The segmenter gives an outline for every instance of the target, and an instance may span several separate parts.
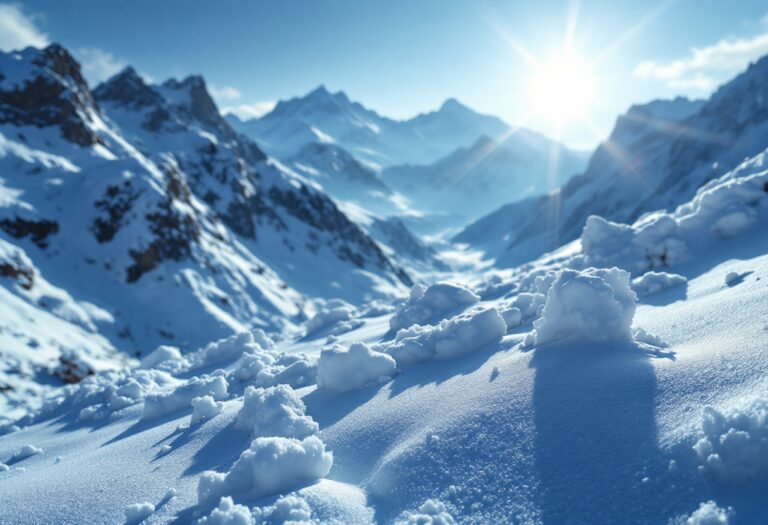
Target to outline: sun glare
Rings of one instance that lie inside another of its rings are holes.
[[[594,97],[594,87],[593,75],[587,63],[578,56],[573,54],[564,54],[550,58],[546,61],[535,65],[529,87],[532,106],[534,112],[561,125],[585,116]]]

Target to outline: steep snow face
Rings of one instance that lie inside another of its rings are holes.
[[[279,102],[272,112],[260,118],[243,122],[231,117],[228,121],[240,131],[253,139],[267,152],[280,158],[292,156],[307,144],[318,142],[337,144],[365,163],[377,169],[387,165],[410,163],[430,163],[460,147],[469,145],[482,136],[497,137],[509,128],[499,118],[479,114],[453,100],[447,101],[439,110],[402,121],[396,121],[383,117],[355,102],[350,101],[343,92],[331,93],[323,85],[305,96]]]
[[[169,80],[161,86],[148,86],[131,70],[126,70],[95,90],[95,95],[112,120],[118,123],[128,136],[154,158],[170,162],[188,177],[192,193],[205,203],[227,227],[239,236],[244,246],[278,274],[290,287],[312,296],[328,297],[337,296],[357,302],[376,293],[396,293],[401,281],[410,282],[405,273],[396,267],[365,232],[347,218],[325,194],[285,169],[281,164],[268,160],[253,142],[235,132],[219,114],[200,77],[189,77],[183,81]],[[296,270],[306,266],[311,260],[316,272],[311,278]],[[324,163],[333,165],[333,159],[324,157]],[[150,102],[136,106],[135,99]],[[134,97],[126,94],[132,90],[139,94]],[[344,161],[355,162],[347,156]]]
[[[587,165],[588,153],[573,151],[556,142],[534,132],[522,129],[506,132],[499,138],[481,137],[469,147],[459,149],[429,165],[415,166],[411,165],[390,167],[382,172],[383,180],[406,197],[414,208],[434,213],[443,213],[447,210],[457,210],[455,221],[462,225],[494,210],[504,204],[547,192],[567,182],[569,178],[583,172]]]
[[[619,118],[609,139],[595,151],[584,174],[574,178],[555,194],[507,206],[467,227],[455,240],[478,245],[504,265],[519,264],[578,236],[589,215],[598,215],[608,220],[627,222],[635,220],[645,212],[673,207],[691,198],[699,187],[731,170],[744,160],[757,154],[768,145],[768,108],[764,94],[768,88],[768,56],[719,89],[707,102],[678,100],[631,107],[629,112]]]

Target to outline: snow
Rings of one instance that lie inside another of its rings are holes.
[[[135,525],[143,522],[155,512],[155,506],[148,502],[143,502],[130,505],[125,508],[125,513],[126,523],[130,525]]]
[[[183,359],[180,350],[176,347],[166,345],[162,345],[146,356],[141,361],[141,368],[147,369],[158,368],[164,368],[169,367],[172,369],[177,367],[175,365]],[[160,365],[165,365],[162,367],[158,366]]]
[[[733,514],[732,508],[725,509],[718,507],[716,503],[712,500],[701,503],[698,509],[696,510],[679,525],[728,525],[731,523],[730,518]]]
[[[629,273],[618,268],[604,269],[591,268],[583,271],[562,270],[549,288],[546,301],[540,318],[534,322],[535,344],[540,345],[549,343],[568,342],[627,341],[632,339],[631,327],[635,311],[635,293],[631,290]]]
[[[248,507],[234,503],[233,498],[226,496],[221,498],[217,507],[212,510],[210,514],[197,521],[197,525],[253,525],[254,519]]]
[[[326,452],[324,443],[317,436],[310,436],[302,440],[283,437],[260,437],[255,439],[247,450],[243,452],[226,474],[211,471],[203,473],[198,484],[198,502],[202,505],[210,503],[227,494],[239,493],[251,498],[257,498],[275,494],[281,491],[293,488],[302,483],[324,478],[330,470],[334,459],[330,452]]]
[[[632,279],[631,284],[632,288],[639,297],[642,297],[654,294],[666,289],[686,284],[687,280],[684,276],[663,272],[650,271],[638,277]]]
[[[390,329],[395,331],[415,325],[439,321],[452,311],[478,302],[480,297],[463,286],[451,283],[437,283],[428,287],[420,284],[414,285],[411,290],[409,300],[396,311],[390,322]]]
[[[753,399],[748,403],[722,411],[712,407],[705,407],[702,418],[701,429],[703,436],[695,443],[694,448],[703,469],[719,478],[732,483],[741,484],[753,478],[768,474],[768,396],[764,395]]]
[[[416,325],[398,331],[393,341],[376,345],[374,349],[391,355],[399,365],[408,364],[431,359],[452,359],[476,350],[499,340],[506,334],[507,326],[501,315],[495,308],[488,308],[480,311],[464,314],[442,321],[438,326],[426,326]]]
[[[416,512],[407,512],[399,519],[395,523],[398,525],[454,525],[456,522],[447,510],[445,504],[438,500],[428,499],[420,506]]]
[[[264,436],[280,436],[300,439],[315,434],[319,428],[318,424],[309,416],[305,414],[306,406],[291,387],[282,383],[274,387],[262,388],[256,388],[249,386],[245,391],[243,398],[243,404],[237,415],[235,428],[249,432],[255,437]]]
[[[203,375],[194,377],[169,391],[165,391],[149,395],[145,399],[143,414],[143,419],[150,419],[169,414],[190,406],[193,399],[202,396],[211,396],[215,401],[228,398],[228,383],[222,375]]]
[[[220,401],[215,401],[213,397],[209,395],[196,397],[191,400],[192,409],[191,424],[193,425],[201,423],[209,420],[221,413],[224,407],[224,403]]]
[[[11,457],[9,461],[10,462],[16,463],[23,460],[35,455],[44,453],[43,449],[42,449],[30,444],[24,444],[18,452]]]
[[[323,349],[318,362],[317,375],[317,388],[339,392],[344,392],[361,388],[371,383],[384,381],[396,373],[396,360],[384,353],[373,350],[364,343],[355,343],[346,348],[339,345]]]

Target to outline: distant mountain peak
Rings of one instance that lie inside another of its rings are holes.
[[[138,108],[158,103],[160,99],[160,95],[150,86],[146,84],[143,78],[130,66],[125,68],[109,79],[95,88],[94,94],[98,100],[103,100],[130,107]]]
[[[458,110],[465,111],[467,110],[472,111],[467,106],[461,103],[458,99],[452,97],[445,100],[438,111],[454,111]]]

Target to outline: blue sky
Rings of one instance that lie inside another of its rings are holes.
[[[575,147],[591,147],[608,134],[616,117],[633,103],[677,95],[704,97],[756,58],[768,52],[768,5],[763,1],[742,0],[614,1],[603,0],[563,1],[376,0],[362,1],[227,1],[179,0],[119,2],[34,0],[0,5],[0,49],[58,40],[78,54],[91,81],[101,80],[129,63],[153,80],[203,73],[221,106],[257,115],[277,100],[306,93],[321,83],[333,90],[344,90],[350,97],[387,116],[404,118],[438,107],[447,97],[455,97],[473,108],[557,136]],[[541,60],[561,47],[569,27],[573,27],[573,45],[592,68],[594,96],[584,118],[561,126],[529,114],[529,72],[524,53]]]

